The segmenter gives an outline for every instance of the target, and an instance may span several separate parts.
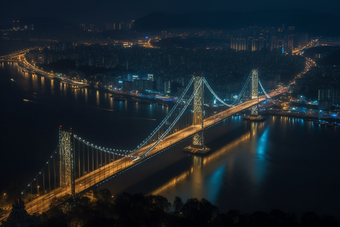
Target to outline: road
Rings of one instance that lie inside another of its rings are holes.
[[[28,51],[32,50],[38,47],[30,47],[32,48],[28,48],[14,52],[6,55],[0,56],[0,61],[5,61],[9,59],[17,58],[18,56],[23,55]]]
[[[34,48],[30,48],[12,53],[4,56],[0,56],[0,61],[12,62],[14,61],[19,63],[19,65],[25,68],[29,71],[33,73],[37,73],[40,75],[51,78],[56,78],[61,79],[62,82],[70,84],[76,87],[85,87],[89,85],[82,82],[81,82],[68,79],[66,80],[56,76],[54,73],[44,71],[35,66],[34,66],[28,62],[25,56],[25,53],[30,50],[37,48],[35,46]],[[12,59],[15,58],[15,60]]]

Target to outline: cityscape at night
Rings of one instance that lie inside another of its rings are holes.
[[[30,2],[18,0],[2,2],[0,9],[0,96],[2,133],[1,137],[0,180],[0,226],[36,227],[41,226],[306,226],[340,226],[339,166],[340,162],[340,2],[332,0],[270,1],[174,1],[70,1]]]

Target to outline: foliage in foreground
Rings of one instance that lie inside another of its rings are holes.
[[[132,195],[127,193],[124,193],[114,198],[108,190],[101,190],[93,193],[93,197],[85,197],[79,198],[70,203],[57,207],[42,215],[42,220],[45,226],[56,226],[60,227],[65,226],[82,226],[86,227],[97,226],[111,226],[115,227],[138,226],[172,226],[176,227],[187,226],[193,226],[197,227],[204,226],[210,226],[214,227],[225,226],[241,226],[239,227],[253,226],[270,227],[268,226],[288,227],[301,226],[305,227],[324,226],[340,226],[340,223],[333,217],[329,216],[321,217],[313,212],[308,212],[303,215],[299,222],[294,215],[285,213],[279,210],[274,210],[268,213],[258,211],[251,214],[241,214],[236,210],[231,210],[227,214],[218,212],[218,208],[205,199],[199,200],[195,198],[188,199],[185,203],[177,196],[171,204],[165,197],[157,195],[151,195],[145,196],[141,194]]]

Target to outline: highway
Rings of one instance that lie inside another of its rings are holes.
[[[150,156],[163,150],[189,137],[202,130],[201,126],[190,125],[191,126],[167,136],[160,142],[156,145],[154,149],[149,152],[145,158],[136,159],[129,157],[124,157],[114,161],[75,180],[75,190],[77,194],[92,186],[97,184],[103,181],[109,177],[137,164]],[[71,186],[66,187],[60,187],[38,197],[32,201],[26,204],[26,209],[29,214],[39,213],[39,214],[48,210],[53,199],[58,199],[71,195]],[[263,95],[258,99],[250,100],[216,114],[204,120],[204,128],[209,127],[241,111],[250,107],[259,102],[264,101],[267,97]],[[127,154],[131,156],[141,156],[154,144],[149,144],[132,153]],[[268,94],[271,98],[281,94],[287,92],[287,88],[282,88]]]
[[[25,68],[31,72],[33,73],[37,73],[43,76],[51,78],[60,78],[63,83],[67,83],[75,86],[76,87],[84,87],[89,85],[82,82],[71,80],[63,80],[62,78],[58,77],[53,73],[47,72],[38,68],[39,67],[34,66],[28,62],[25,56],[25,53],[30,50],[37,48],[35,47],[33,48],[29,48],[24,50],[18,51],[14,53],[3,56],[0,57],[0,63],[1,61],[8,62],[19,62],[19,65]]]
[[[3,61],[5,61],[5,59],[9,59],[18,57],[20,55],[24,55],[26,52],[34,49],[38,47],[30,47],[32,48],[28,48],[14,52],[6,55],[0,56],[0,60]]]

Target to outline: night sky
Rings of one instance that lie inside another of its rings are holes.
[[[2,1],[0,9],[0,18],[1,24],[6,24],[12,22],[10,20],[31,17],[50,17],[72,22],[75,24],[83,23],[91,23],[104,24],[107,22],[127,21],[133,19],[137,19],[153,12],[177,13],[196,12],[204,10],[213,11],[219,10],[228,11],[226,10],[245,12],[264,9],[306,9],[324,13],[329,13],[335,15],[339,15],[340,4],[340,0],[286,0],[282,1],[276,0],[245,0],[239,1],[217,0],[127,0],[117,1],[99,0],[95,1],[83,0],[76,0],[72,1],[66,0],[50,0],[52,1],[40,0],[31,1],[23,0],[9,0]]]

